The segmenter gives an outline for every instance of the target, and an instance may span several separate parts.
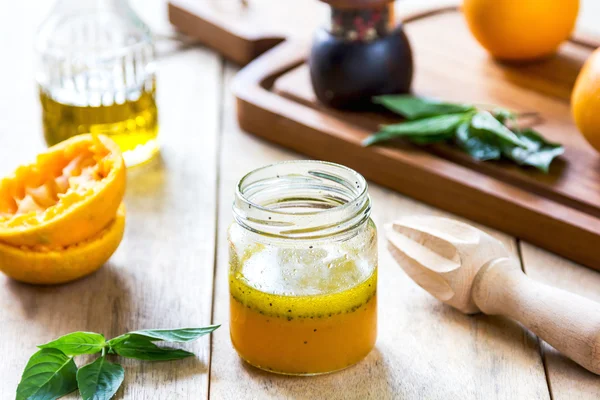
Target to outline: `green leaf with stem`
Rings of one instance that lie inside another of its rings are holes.
[[[391,125],[382,126],[379,132],[370,136],[363,141],[363,146],[369,146],[384,141],[396,138],[403,137],[413,141],[418,138],[427,143],[446,140],[452,138],[457,127],[462,123],[469,120],[471,113],[464,113],[460,114],[451,114],[432,117]]]
[[[428,144],[453,139],[458,146],[477,160],[495,160],[504,157],[524,166],[532,166],[547,173],[553,160],[564,152],[564,148],[559,144],[549,142],[532,129],[520,130],[517,123],[518,115],[510,110],[498,107],[494,108],[490,111],[478,110],[474,105],[446,103],[435,100],[406,95],[378,96],[372,100],[407,118],[408,122],[384,126],[379,131],[362,142],[366,146],[400,137],[417,144]]]
[[[516,123],[517,113],[516,115],[513,111],[500,107],[495,107],[491,112],[495,119],[499,121],[501,123],[505,125],[509,122]]]
[[[106,354],[116,354],[125,357],[151,361],[175,360],[195,356],[190,352],[179,349],[172,349],[157,346],[154,341],[187,342],[197,339],[216,330],[220,324],[199,328],[165,329],[142,330],[128,333],[106,341],[103,335],[90,332],[74,332],[40,346],[41,350],[33,355],[26,366],[17,389],[17,400],[54,400],[77,389],[78,382],[83,399],[108,400],[114,395],[124,380],[124,369],[119,365],[106,361]],[[101,357],[77,371],[77,367],[70,355],[90,354],[102,352]]]
[[[382,105],[392,111],[403,116],[408,120],[412,120],[448,114],[454,114],[467,112],[476,110],[473,105],[465,104],[447,103],[432,99],[408,95],[386,95],[373,97],[373,102]]]
[[[450,140],[454,134],[448,133],[447,134],[419,136],[420,135],[411,136],[405,136],[404,138],[412,143],[419,145],[426,145],[443,142]]]
[[[126,338],[117,342],[111,346],[112,351],[117,354],[124,357],[150,361],[165,361],[181,359],[194,356],[194,354],[184,350],[159,347],[149,339],[138,335],[129,335],[125,334]]]
[[[469,122],[465,122],[458,127],[455,138],[457,145],[474,158],[481,161],[500,159],[502,154],[501,149],[497,144],[489,141],[489,137],[486,138],[486,135],[479,135],[473,134],[473,132],[470,128]]]
[[[144,337],[154,341],[158,341],[177,342],[181,343],[195,340],[216,330],[221,325],[213,325],[199,328],[162,329],[153,329],[133,331],[128,333],[130,335],[136,335]]]
[[[84,400],[108,400],[112,398],[119,388],[124,379],[124,370],[121,365],[108,362],[104,354],[93,362],[82,367],[77,372],[76,377],[80,394]]]
[[[91,332],[74,332],[37,347],[42,348],[40,349],[51,348],[57,349],[68,355],[93,354],[100,352],[106,346],[106,341],[103,335]]]
[[[503,155],[521,165],[533,166],[543,172],[548,173],[551,164],[554,159],[564,153],[564,148],[559,144],[550,142],[545,139],[538,133],[531,129],[525,129],[519,133],[520,140],[528,144],[527,150],[520,147],[505,145],[502,149]]]
[[[55,400],[77,389],[77,383],[76,378],[77,368],[72,358],[66,355],[58,349],[48,348],[36,352],[30,359],[26,366],[19,384],[17,388],[16,400]]]
[[[500,141],[527,149],[529,144],[521,140],[520,140],[517,134],[513,132],[500,122],[488,111],[480,111],[472,117],[470,128],[474,134],[484,135],[485,133],[493,135]]]

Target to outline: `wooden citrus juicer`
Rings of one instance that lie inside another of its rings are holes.
[[[389,250],[397,262],[416,283],[438,299],[468,314],[480,312],[490,315],[502,315],[519,322],[562,353],[593,373],[600,374],[600,304],[575,294],[534,281],[523,273],[517,261],[511,258],[503,244],[484,232],[467,224],[449,219],[437,217],[405,217],[385,226]]]

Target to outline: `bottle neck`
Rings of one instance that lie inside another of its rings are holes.
[[[393,26],[394,10],[392,2],[375,7],[358,9],[338,8],[332,6],[331,11],[331,20],[330,31],[332,35],[348,41],[353,41],[368,42],[387,35],[392,30]]]

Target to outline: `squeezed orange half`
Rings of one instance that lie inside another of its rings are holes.
[[[285,290],[273,291],[273,279],[265,276],[269,274],[268,268],[252,271],[250,267],[258,262],[269,262],[268,257],[258,257],[254,264],[247,255],[240,260],[233,257],[231,262],[241,264],[232,266],[230,276],[230,327],[232,343],[239,354],[245,361],[259,368],[278,373],[297,375],[319,374],[340,370],[356,363],[366,356],[374,348],[377,332],[377,266],[367,267],[368,275],[349,256],[344,256],[326,266],[327,274],[318,268],[314,270],[307,264],[305,274],[300,273],[297,268],[284,276],[285,285],[295,287],[300,295]],[[319,294],[311,295],[306,288],[318,289]],[[254,257],[259,250],[252,251]]]

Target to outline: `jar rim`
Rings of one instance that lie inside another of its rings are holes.
[[[315,238],[335,235],[353,230],[364,223],[369,218],[371,206],[366,179],[359,173],[352,169],[336,163],[314,160],[292,160],[267,165],[254,170],[243,176],[237,184],[233,209],[236,222],[251,231],[264,235],[291,238]]]
[[[305,164],[326,165],[345,170],[354,175],[362,184],[362,189],[360,193],[356,194],[355,198],[351,199],[347,203],[322,211],[314,211],[302,213],[293,213],[297,215],[308,214],[317,214],[333,210],[334,208],[339,209],[349,206],[353,200],[355,201],[368,192],[368,185],[365,178],[361,174],[350,168],[343,165],[331,162],[315,160],[289,160],[266,165],[251,171],[242,177],[238,182],[236,186],[236,195],[246,198],[251,205],[256,208],[275,213],[290,214],[289,212],[274,210],[251,201],[245,197],[242,188],[245,181],[254,174],[279,165],[290,164]]]

